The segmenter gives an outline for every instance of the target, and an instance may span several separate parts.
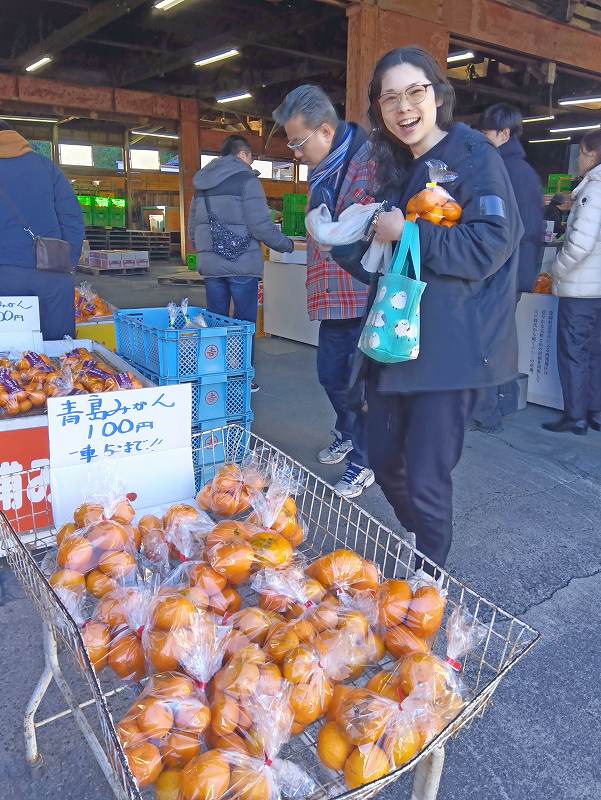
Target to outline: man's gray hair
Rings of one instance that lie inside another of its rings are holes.
[[[297,115],[302,115],[308,127],[316,128],[325,122],[335,128],[339,121],[335,108],[327,95],[319,86],[311,85],[301,85],[288,93],[282,102],[273,112],[273,117],[276,123],[283,126],[293,117]]]

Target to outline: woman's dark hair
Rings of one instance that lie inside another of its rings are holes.
[[[234,134],[227,137],[223,142],[220,151],[220,156],[225,156],[232,155],[236,156],[241,152],[245,152],[252,155],[252,149],[248,141],[243,136]]]
[[[437,109],[437,124],[443,130],[450,128],[455,102],[455,91],[443,71],[430,53],[418,47],[403,47],[388,52],[376,63],[368,92],[370,105],[368,115],[372,127],[371,140],[373,147],[373,158],[376,164],[376,180],[379,190],[402,181],[412,160],[410,150],[388,131],[382,117],[379,101],[384,74],[390,69],[401,64],[409,64],[423,71],[428,82],[432,84],[436,100],[440,104]]]
[[[523,131],[522,122],[522,114],[518,107],[505,103],[498,103],[487,108],[479,117],[478,128],[481,131],[494,131],[499,132],[508,128],[511,136],[521,137]]]
[[[580,145],[580,147],[589,153],[594,153],[596,158],[595,167],[601,163],[601,131],[591,131],[583,136]]]

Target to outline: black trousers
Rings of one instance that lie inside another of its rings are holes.
[[[559,301],[557,332],[558,367],[563,393],[565,415],[572,419],[586,419],[588,413],[601,411],[601,298],[562,298]]]
[[[462,455],[465,426],[471,416],[476,396],[475,390],[441,391],[404,395],[383,394],[377,391],[375,381],[370,379],[367,388],[368,414],[368,445],[370,466],[374,470],[376,479],[400,522],[407,530],[415,532],[417,549],[440,566],[444,566],[452,542],[452,503],[453,489],[451,473]]]
[[[0,266],[0,294],[5,295],[37,296],[39,303],[41,329],[44,340],[59,340],[66,336],[75,337],[74,284],[73,276],[67,274],[44,272],[25,268]]]

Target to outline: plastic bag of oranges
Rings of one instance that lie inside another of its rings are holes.
[[[107,303],[101,299],[88,282],[83,282],[77,287],[75,287],[75,314],[76,322],[80,322],[95,318],[111,315],[111,310]]]
[[[201,560],[197,561],[187,561],[180,565],[166,580],[164,585],[169,584],[178,585],[185,590],[194,603],[198,607],[221,619],[224,625],[230,616],[240,608],[242,600],[237,591],[229,585],[226,578],[212,568],[208,562]]]
[[[116,726],[117,734],[122,746],[132,775],[140,788],[154,786],[157,800],[162,797],[179,799],[178,782],[184,768],[201,753],[201,738],[209,723],[209,711],[204,694],[189,676],[177,672],[163,672],[151,676],[143,691]],[[176,788],[173,794],[165,794],[166,787]]]
[[[259,606],[268,611],[275,611],[283,614],[290,619],[300,617],[323,600],[327,591],[317,580],[307,577],[304,570],[305,562],[301,556],[296,555],[291,564],[285,568],[278,569],[271,567],[265,567],[257,571],[251,580],[251,587],[257,593]]]
[[[315,579],[324,587],[335,594],[345,591],[352,591],[356,589],[377,589],[379,582],[379,572],[377,567],[374,563],[364,559],[354,551],[346,549],[338,549],[319,558],[310,564],[305,571],[309,577]]]
[[[325,724],[319,732],[317,739],[317,753],[322,763],[331,770],[343,771],[346,788],[354,789],[380,778],[409,761],[419,753],[426,743],[426,738],[416,723],[415,712],[406,711],[398,700],[382,696],[367,689],[351,688],[343,695],[336,712],[336,717]]]
[[[213,479],[206,484],[197,494],[196,501],[198,505],[202,510],[210,512],[219,517],[233,517],[248,511],[251,505],[251,494],[262,491],[267,482],[265,474],[251,460],[243,466],[235,464],[226,464],[218,470]]]
[[[547,272],[542,272],[537,275],[533,285],[532,291],[533,293],[548,294],[552,294],[553,286],[553,277],[551,273]]]
[[[105,517],[104,506],[96,503],[87,503],[76,510],[76,522],[64,524],[57,534],[56,568],[48,580],[53,588],[65,588],[77,593],[86,591],[97,598],[135,579],[137,566],[136,556],[137,534],[135,528],[129,524],[121,522],[115,517]]]
[[[284,466],[277,466],[272,469],[268,488],[264,493],[256,491],[249,493],[253,511],[248,519],[249,523],[271,529],[284,536],[291,544],[295,548],[301,544],[305,537],[304,525],[293,496],[298,494],[300,490],[299,480],[292,469]]]
[[[0,369],[0,415],[15,416],[29,412],[34,407],[31,393],[23,388],[11,375],[11,370],[7,369]],[[45,395],[41,395],[40,407],[45,403]],[[39,395],[34,395],[34,399],[37,401]]]
[[[249,752],[222,748],[210,751],[191,761],[182,771],[181,786],[181,800],[196,800],[201,797],[213,800],[278,800],[283,796],[299,800],[315,792],[316,784],[308,774],[292,761],[278,758],[278,753],[291,735],[292,717],[289,703],[290,687],[282,687],[277,694],[256,694],[247,706],[250,726],[248,737]]]
[[[120,680],[138,682],[147,674],[142,639],[148,620],[153,594],[151,588],[142,584],[134,586],[120,587],[105,594],[97,604],[92,617],[95,627],[84,634],[84,642],[90,654],[90,647],[105,641],[108,633],[109,643],[106,660],[106,664]],[[99,664],[93,662],[95,667],[99,670]]]
[[[434,224],[452,228],[461,218],[462,210],[460,206],[443,187],[438,184],[456,180],[457,176],[441,161],[434,160],[426,162],[429,169],[430,181],[426,184],[426,188],[417,193],[408,201],[406,211],[406,218],[413,223],[419,218],[424,219]]]

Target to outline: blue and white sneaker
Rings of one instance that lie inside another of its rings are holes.
[[[334,489],[336,493],[348,499],[357,497],[367,488],[375,482],[375,477],[374,472],[370,469],[350,462],[345,472],[341,479],[335,484]]]
[[[343,440],[338,431],[333,431],[334,439],[332,443],[327,448],[323,449],[319,452],[317,457],[319,462],[323,464],[337,464],[343,461],[347,455],[353,448],[352,440]]]

